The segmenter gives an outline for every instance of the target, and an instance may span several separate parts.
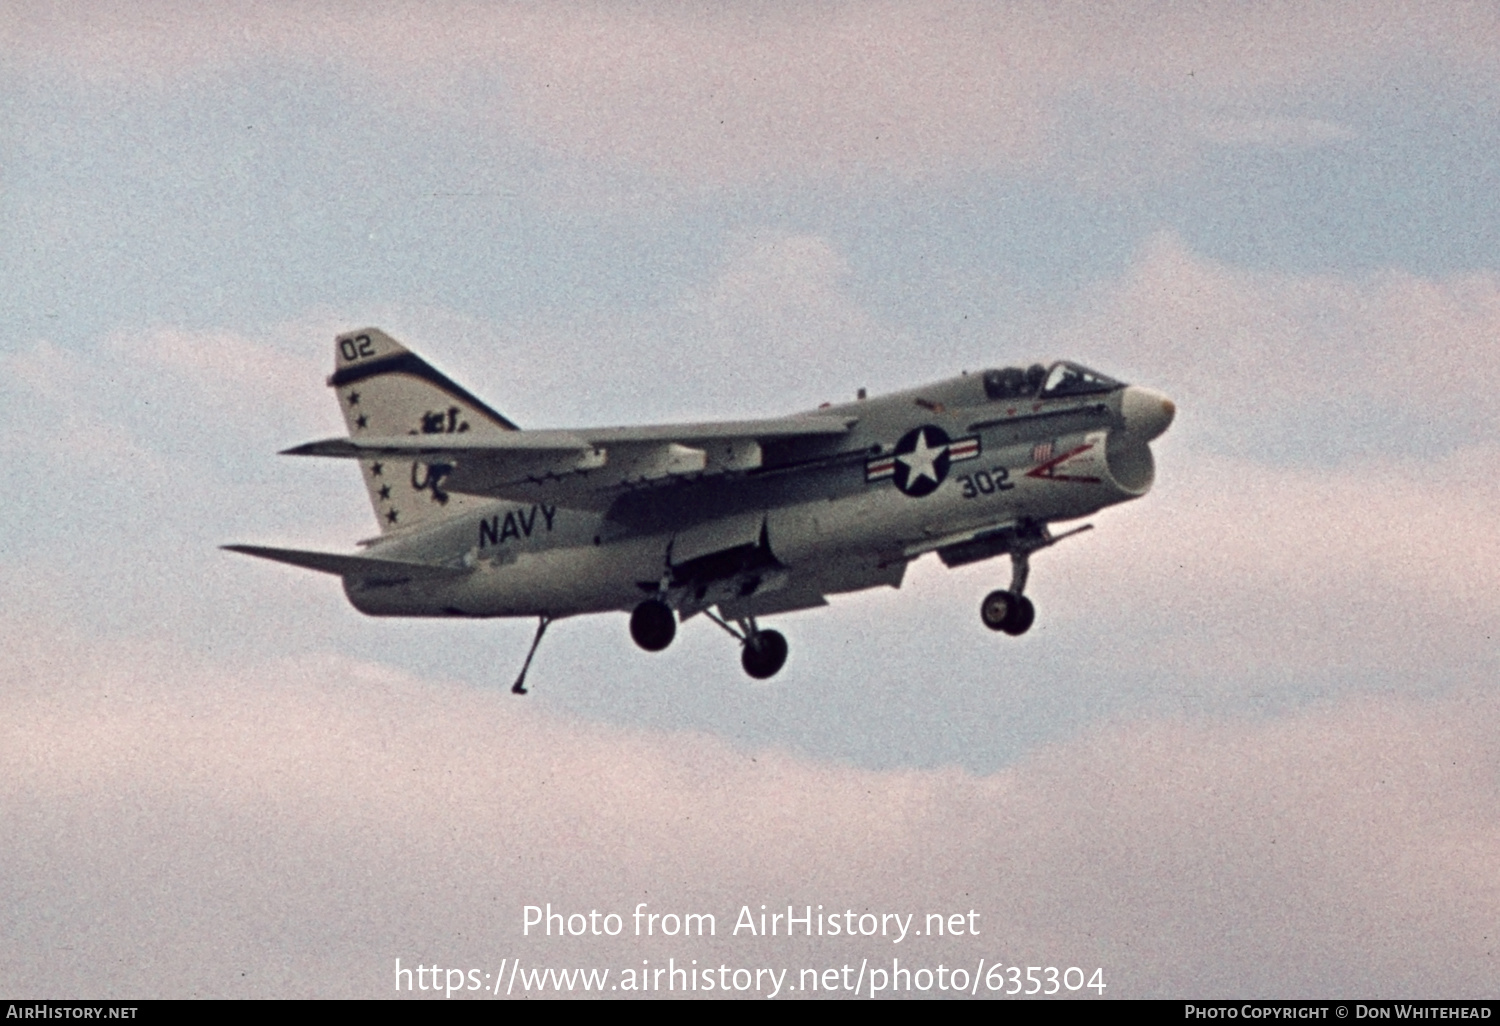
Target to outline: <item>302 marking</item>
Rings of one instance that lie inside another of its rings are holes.
[[[962,497],[966,499],[977,498],[980,494],[988,495],[1014,488],[1015,484],[1009,481],[1009,470],[1003,466],[997,466],[988,471],[979,471],[971,475],[962,475],[956,479],[962,483]]]

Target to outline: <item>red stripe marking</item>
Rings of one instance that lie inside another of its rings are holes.
[[[1027,472],[1026,476],[1048,480],[1082,483],[1102,483],[1098,477],[1055,473],[1055,468],[1074,457],[1093,448],[1093,443],[1088,443],[1053,458]]]

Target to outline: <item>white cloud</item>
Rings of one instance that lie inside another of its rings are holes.
[[[369,529],[369,514],[354,478],[334,478],[348,467],[315,469],[311,461],[280,461],[274,476],[247,469],[241,457],[258,449],[271,461],[278,446],[343,431],[335,400],[324,384],[327,365],[296,353],[303,337],[298,328],[272,329],[268,337],[255,338],[227,330],[196,331],[163,326],[149,331],[115,333],[93,347],[73,349],[42,340],[0,357],[10,401],[0,413],[0,447],[18,460],[41,461],[48,471],[16,499],[15,537],[26,540],[76,521],[111,524],[111,545],[98,559],[147,558],[156,574],[180,561],[161,559],[162,532],[192,534],[271,513],[334,544],[346,544],[352,532]],[[346,498],[308,502],[307,486],[325,487],[319,473]],[[321,354],[333,339],[330,331],[315,343]],[[84,571],[71,582],[92,592]],[[20,541],[17,556],[32,542]]]
[[[332,349],[332,335],[307,339],[297,354],[240,333],[225,330],[191,331],[169,326],[161,326],[142,333],[113,335],[105,343],[105,348],[115,359],[148,369],[155,376],[168,375],[191,403],[211,405],[219,414],[231,413],[239,419],[258,418],[268,422],[290,416],[303,422],[337,421],[338,417],[318,417],[335,403],[322,385],[333,361],[321,348]]]
[[[825,237],[766,231],[730,242],[726,259],[706,286],[691,290],[682,300],[681,313],[689,323],[699,325],[724,358],[738,352],[753,356],[755,362],[771,372],[787,360],[796,360],[799,375],[818,375],[830,368],[846,368],[849,358],[889,340],[889,333],[848,294],[849,265]]]
[[[1239,268],[1193,253],[1177,236],[1165,232],[1148,241],[1124,278],[1104,285],[1054,337],[1061,352],[1090,352],[1144,370],[1152,383],[1178,391],[1185,418],[1223,413],[1280,416],[1299,410],[1311,418],[1324,409],[1380,403],[1430,422],[1500,427],[1500,414],[1478,397],[1500,391],[1500,276],[1481,271],[1432,280],[1398,270],[1359,275],[1296,275]],[[1463,434],[1455,445],[1475,439]]]
[[[1343,134],[1336,124],[1279,113],[1290,98],[1362,93],[1401,65],[1433,60],[1456,76],[1493,80],[1500,25],[1492,5],[1456,3],[1418,9],[1393,0],[1387,3],[1267,4],[1254,7],[931,2],[794,6],[568,5],[388,4],[350,8],[277,3],[218,6],[211,14],[173,3],[23,9],[7,20],[0,41],[24,66],[60,67],[113,93],[125,82],[171,83],[243,63],[291,58],[370,77],[387,95],[423,104],[448,103],[467,75],[500,73],[508,98],[485,116],[498,126],[522,125],[542,145],[587,159],[613,161],[673,179],[729,184],[790,174],[841,177],[873,171],[918,177],[976,169],[1034,168],[1072,150],[1070,109],[1081,97],[1112,112],[1117,129],[1142,108],[1183,111],[1171,134],[1189,137],[1207,120],[1209,136],[1274,145],[1306,145]],[[1152,124],[1136,148],[1162,147],[1161,125]],[[1217,117],[1224,108],[1245,112],[1232,122]]]
[[[851,398],[862,382],[852,373],[893,375],[892,364],[901,361],[917,373],[932,374],[930,352],[916,360],[915,345],[866,309],[853,294],[846,256],[825,236],[761,228],[733,235],[701,277],[683,284],[656,305],[592,315],[552,310],[494,333],[489,363],[517,368],[503,386],[515,400],[494,391],[503,410],[528,404],[538,413],[524,423],[569,426],[618,418],[634,422],[759,417],[809,408],[825,400]],[[427,354],[441,361],[445,343],[435,342]],[[536,353],[551,354],[548,361],[535,360]]]
[[[0,373],[13,396],[0,423],[0,448],[17,461],[53,456],[67,460],[65,474],[125,468],[159,477],[163,468],[157,457],[122,425],[102,413],[99,397],[116,387],[107,369],[47,340],[38,340],[29,347],[0,355]]]
[[[1048,571],[1090,582],[1068,597],[1078,613],[1113,625],[1109,659],[1172,667],[1179,684],[1222,699],[1258,676],[1293,680],[1313,674],[1455,679],[1469,668],[1494,667],[1492,638],[1500,610],[1500,537],[1489,511],[1500,505],[1500,494],[1490,477],[1475,470],[1495,462],[1496,410],[1480,399],[1500,387],[1500,279],[1482,272],[1428,280],[1404,272],[1302,276],[1234,268],[1193,253],[1173,235],[1152,239],[1124,277],[1101,288],[1054,336],[1055,348],[1169,393],[1179,406],[1173,429],[1156,444],[1159,483],[1148,497],[1100,516],[1113,539],[1110,574],[1095,573],[1100,537],[1043,555]]]
[[[0,896],[7,946],[0,967],[20,989],[150,995],[372,995],[390,991],[394,960],[492,968],[504,956],[535,964],[636,966],[642,958],[821,967],[857,958],[1103,966],[1111,995],[1493,995],[1500,893],[1491,870],[1500,853],[1493,738],[1500,712],[1487,687],[1430,701],[1356,700],[1270,722],[1167,721],[1114,726],[1054,747],[989,778],[948,770],[878,773],[730,746],[692,734],[615,730],[570,723],[503,694],[474,692],[335,657],[226,670],[146,640],[107,652],[78,637],[61,647],[14,619],[6,625],[0,777]],[[906,911],[979,910],[979,939],[768,943],[723,936],[742,903]],[[521,906],[548,902],[565,909],[695,909],[720,916],[720,936],[705,942],[521,938]]]
[[[1274,148],[1306,148],[1353,140],[1359,135],[1348,127],[1324,120],[1312,118],[1251,118],[1247,119],[1225,119],[1208,122],[1201,129],[1204,138],[1213,143],[1229,146],[1252,146]]]
[[[1436,462],[1372,458],[1335,468],[1274,468],[1165,443],[1157,443],[1160,481],[1148,497],[1097,517],[1102,533],[1038,557],[1036,571],[1076,585],[1041,584],[1066,596],[1070,616],[1106,627],[1097,659],[1114,666],[1165,667],[1161,687],[1192,691],[1210,705],[1235,702],[1249,682],[1333,675],[1408,687],[1421,680],[1461,679],[1497,668],[1493,640],[1500,618],[1500,534],[1490,513],[1500,502],[1500,487],[1471,473],[1500,457],[1494,445],[1461,449]]]

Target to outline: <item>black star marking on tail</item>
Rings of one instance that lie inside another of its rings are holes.
[[[356,391],[351,391],[348,395],[348,402],[350,407],[358,406],[360,399],[360,393]]]
[[[367,427],[367,417],[362,414],[356,418],[356,424],[359,429],[363,429]]]
[[[375,462],[371,464],[371,475],[377,477],[382,476],[383,472],[383,464],[379,462]]]
[[[386,512],[386,518],[389,523],[394,524],[398,521],[398,512],[393,508]]]
[[[390,496],[390,486],[384,484],[379,490],[379,495],[382,500],[388,500]]]

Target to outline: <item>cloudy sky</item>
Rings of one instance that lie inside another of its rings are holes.
[[[1491,4],[314,4],[0,3],[0,448],[8,474],[0,550],[0,993],[38,996],[383,995],[395,964],[636,967],[646,960],[818,969],[866,960],[1102,967],[1108,996],[1500,996],[1500,524],[1500,16]],[[633,648],[622,615],[562,621],[547,634],[524,701],[508,694],[531,624],[374,622],[349,610],[334,580],[219,552],[226,541],[346,548],[375,527],[351,466],[275,457],[278,448],[342,431],[325,377],[335,331],[379,324],[527,428],[771,415],[1004,363],[1069,357],[1172,395],[1180,413],[1157,447],[1157,488],[1032,564],[1038,625],[1022,640],[985,631],[976,605],[1009,567],[913,565],[904,585],[782,619],[793,655],[771,684],[748,683],[729,638],[695,620],[657,657]],[[979,911],[978,938],[757,940],[725,936],[743,904],[904,913]],[[523,906],[716,913],[715,940],[522,937]]]

